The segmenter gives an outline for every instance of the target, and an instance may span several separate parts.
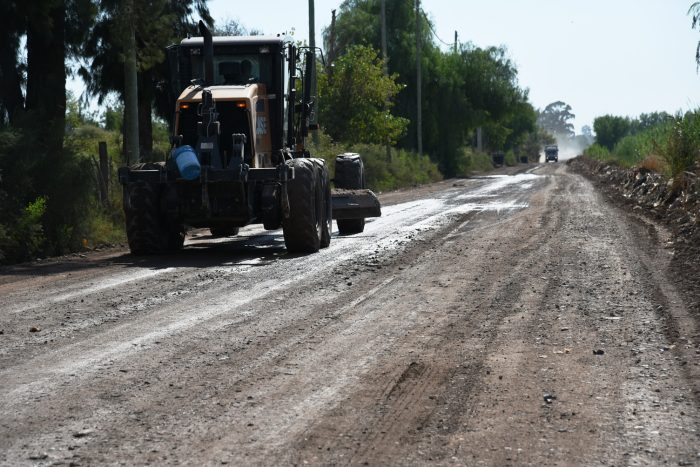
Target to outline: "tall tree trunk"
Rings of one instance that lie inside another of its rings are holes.
[[[14,59],[14,54],[8,54],[8,49],[4,48],[0,48],[0,100],[3,106],[0,110],[7,115],[7,121],[4,121],[4,115],[0,116],[0,123],[13,123],[17,114],[23,107],[24,100],[21,88],[21,84],[17,65]]]
[[[20,42],[19,38],[24,32],[24,18],[19,14],[17,5],[13,2],[1,2],[0,7],[0,15],[4,20],[4,27],[0,29],[0,125],[13,123],[16,113],[24,107],[24,98],[21,86],[21,75],[19,71],[18,52]]]
[[[32,148],[26,156],[35,158],[36,165],[33,176],[37,195],[47,196],[47,209],[42,219],[46,243],[46,254],[60,254],[65,252],[68,245],[73,244],[77,233],[74,229],[76,218],[72,209],[75,198],[80,188],[80,179],[71,178],[75,173],[70,165],[69,155],[63,149],[66,104],[65,39],[65,20],[66,0],[47,0],[27,16],[27,79],[25,113],[22,119],[23,136]]]
[[[6,112],[8,121],[4,122],[4,115],[0,115],[0,124],[5,123],[13,123],[15,119],[15,115],[23,108],[24,98],[21,88],[21,81],[17,59],[19,40],[15,33],[3,34],[0,41],[3,45],[0,48],[0,102],[2,106],[0,112]]]
[[[153,161],[153,153],[152,104],[154,99],[153,78],[153,71],[150,69],[138,73],[138,108],[139,130],[139,145],[141,157],[145,161]]]
[[[46,15],[35,14],[28,18],[27,31],[27,82],[26,107],[34,116],[34,124],[42,130],[41,138],[46,144],[47,156],[52,159],[59,158],[62,152],[65,121],[66,100],[65,87],[66,83],[65,62],[65,0],[52,1]]]

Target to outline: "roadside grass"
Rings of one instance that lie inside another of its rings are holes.
[[[126,238],[122,205],[122,186],[118,183],[117,170],[122,164],[121,154],[122,138],[119,131],[104,129],[91,122],[78,122],[65,136],[65,147],[77,158],[86,162],[90,168],[91,179],[89,181],[93,195],[81,208],[84,212],[84,220],[80,229],[77,233],[80,237],[80,245],[83,249],[126,242]],[[108,187],[108,200],[102,204],[98,199],[99,185],[97,159],[98,145],[100,141],[106,142],[110,163],[110,167]],[[164,159],[163,144],[167,145],[167,133],[154,138],[154,147],[161,149],[154,152],[154,157]]]
[[[610,162],[615,160],[615,158],[607,148],[596,143],[587,148],[583,154],[593,159],[598,160],[604,162]]]
[[[665,161],[659,156],[655,154],[650,154],[636,165],[639,167],[653,172],[661,173],[665,173],[667,169]]]
[[[620,164],[627,167],[631,167],[636,165],[651,154],[653,145],[649,134],[643,133],[643,134],[631,136],[627,136],[617,143],[614,149],[613,153]]]
[[[682,183],[685,178],[686,172],[690,170],[696,162],[700,162],[700,116],[696,113],[688,113],[682,117],[677,116],[667,130],[666,136],[658,145],[659,152],[666,163],[668,175],[673,179],[676,184]]]
[[[671,179],[676,183],[682,183],[686,177],[687,173],[700,163],[700,114],[697,110],[683,114],[678,114],[669,122],[665,122],[634,135],[627,135],[618,142],[612,151],[598,144],[594,144],[585,150],[584,154],[590,158],[609,163],[617,164],[623,167],[640,167],[660,173]]]

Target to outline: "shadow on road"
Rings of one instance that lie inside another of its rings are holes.
[[[12,277],[27,276],[47,276],[73,273],[93,269],[97,275],[101,269],[118,266],[155,269],[174,268],[206,268],[220,266],[246,265],[251,266],[264,266],[274,261],[294,259],[305,255],[291,254],[287,253],[282,235],[276,233],[272,234],[245,235],[226,238],[217,238],[207,235],[200,235],[188,238],[183,249],[175,252],[144,256],[133,255],[126,251],[105,251],[71,255],[39,262],[27,263],[0,268],[0,285],[13,281]]]

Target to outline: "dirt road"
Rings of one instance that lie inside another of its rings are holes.
[[[570,174],[564,164],[550,164],[516,175],[452,181],[384,197],[384,217],[369,222],[363,235],[333,238],[330,248],[309,256],[287,256],[280,233],[245,228],[239,237],[219,241],[200,234],[179,255],[144,259],[115,252],[5,269],[0,276],[0,464],[29,464],[376,464],[607,465],[644,464],[700,465],[700,336],[697,311],[687,308],[684,293],[666,275],[672,252],[664,247],[666,232],[608,205],[581,176]]]

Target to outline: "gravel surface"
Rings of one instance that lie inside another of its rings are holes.
[[[581,156],[567,162],[572,171],[583,175],[591,180],[596,188],[603,193],[608,201],[633,214],[641,224],[649,223],[652,231],[661,230],[665,248],[671,249],[673,256],[670,271],[684,294],[686,303],[691,310],[695,310],[696,316],[700,318],[700,167],[695,167],[692,172],[686,172],[685,183],[675,184],[660,174],[639,167],[626,168]]]
[[[673,251],[665,247],[669,232],[606,202],[586,179],[570,172],[564,164],[549,164],[518,173],[450,181],[382,196],[383,217],[368,222],[364,234],[340,237],[335,233],[330,247],[310,256],[287,255],[281,234],[250,226],[231,239],[214,239],[197,230],[179,255],[138,258],[117,250],[0,269],[0,461],[3,465],[118,464],[455,464],[478,465],[700,464],[699,416],[700,388],[700,335],[695,311],[688,306],[687,291],[672,278]]]

